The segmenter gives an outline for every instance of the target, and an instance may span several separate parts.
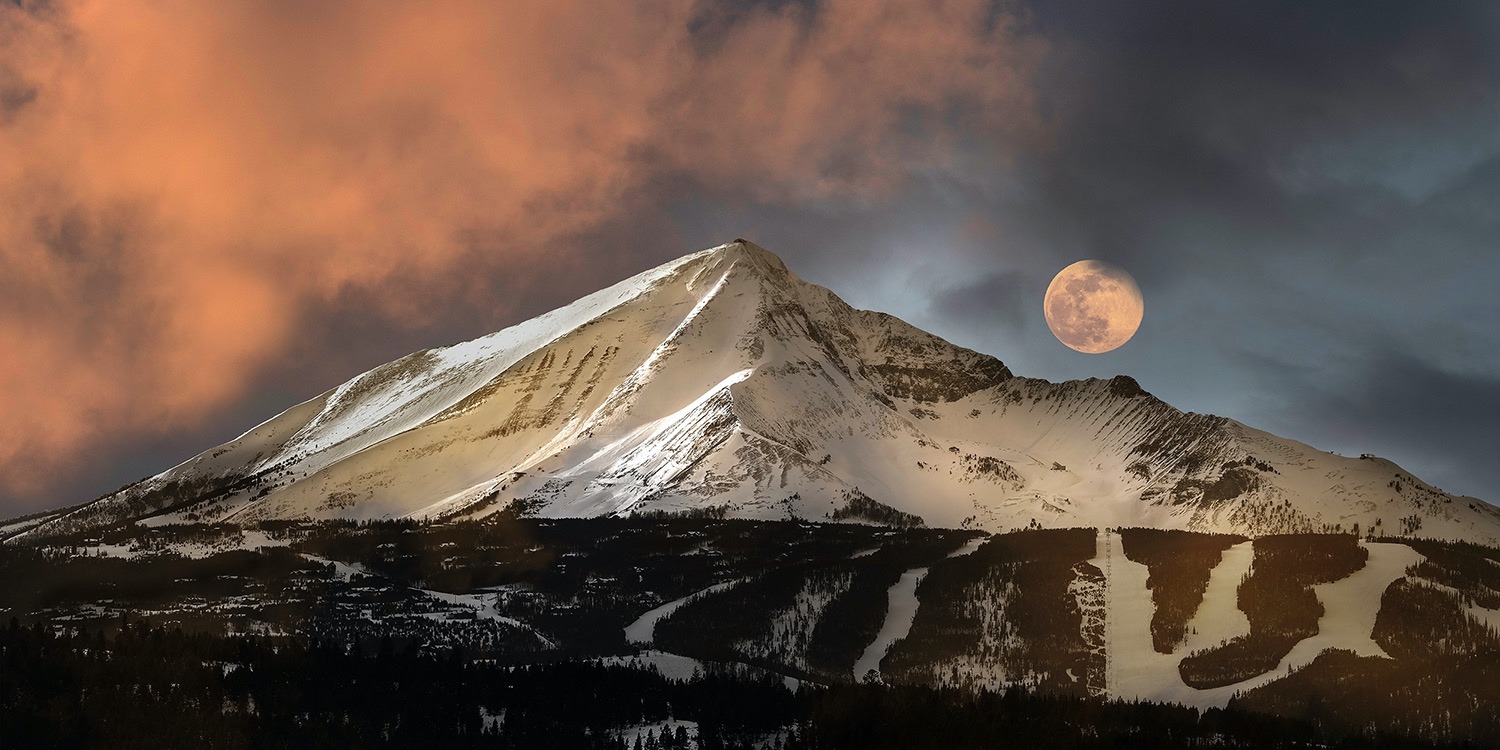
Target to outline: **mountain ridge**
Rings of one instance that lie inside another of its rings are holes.
[[[932,525],[997,530],[1032,527],[1139,525],[1252,535],[1340,529],[1500,542],[1500,511],[1481,501],[1444,494],[1384,459],[1337,457],[1221,417],[1177,411],[1126,376],[1058,383],[1016,376],[1000,359],[951,344],[889,315],[852,308],[830,291],[799,279],[773,252],[738,240],[671,261],[538,317],[472,341],[417,352],[357,376],[171,469],[85,506],[9,529],[11,535],[47,535],[122,523],[289,518],[478,518],[498,511],[555,517],[662,512],[713,513],[737,517],[888,520],[915,516]]]

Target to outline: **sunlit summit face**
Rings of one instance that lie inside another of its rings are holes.
[[[1049,328],[1062,343],[1079,352],[1097,354],[1114,350],[1128,341],[1138,329],[1143,315],[1143,298],[1135,280],[1121,268],[1099,260],[1083,260],[1069,265],[1057,274],[1049,285],[1044,300],[1044,312]]]

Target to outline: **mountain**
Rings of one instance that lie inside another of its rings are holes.
[[[10,655],[17,689],[0,692],[0,723],[42,743],[90,720],[99,734],[171,724],[179,745],[234,744],[226,735],[294,745],[315,733],[342,747],[383,735],[396,744],[431,744],[448,732],[504,734],[514,746],[626,747],[624,739],[690,723],[702,747],[868,747],[849,732],[889,719],[886,708],[849,709],[848,701],[875,701],[913,718],[897,746],[987,746],[1002,735],[993,718],[1048,713],[1031,744],[1281,747],[1500,744],[1500,516],[1490,504],[1444,494],[1382,458],[1334,456],[1221,417],[1179,412],[1125,377],[1056,383],[1016,376],[998,359],[955,346],[887,315],[853,309],[752,244],[739,241],[668,263],[545,315],[472,342],[416,353],[363,374],[163,473],[81,506],[0,525],[0,650]],[[933,739],[933,724],[977,735]],[[809,731],[845,740],[799,745]]]
[[[496,513],[550,518],[655,513],[758,519],[855,520],[988,530],[1125,526],[1250,535],[1344,530],[1500,544],[1500,509],[1475,499],[1447,495],[1383,458],[1337,456],[1216,416],[1181,412],[1151,395],[1128,376],[1057,383],[1016,376],[1000,360],[946,342],[886,314],[853,309],[828,290],[801,280],[770,252],[739,239],[660,266],[539,317],[470,342],[421,351],[369,371],[177,466],[84,506],[10,525],[8,533],[36,537],[99,529],[130,521],[151,525],[202,521],[244,523],[275,519],[479,519]]]

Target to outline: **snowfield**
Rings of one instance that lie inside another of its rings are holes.
[[[919,604],[915,590],[928,571],[927,567],[910,570],[902,574],[897,583],[892,585],[888,591],[888,604],[887,613],[878,634],[856,662],[851,672],[855,681],[862,681],[871,670],[878,675],[880,664],[894,643],[909,634]]]
[[[1199,610],[1189,622],[1185,643],[1177,650],[1183,654],[1218,646],[1233,639],[1251,633],[1249,620],[1238,606],[1238,586],[1250,573],[1254,555],[1253,542],[1241,542],[1224,551],[1220,564],[1213,569]]]
[[[880,674],[880,664],[895,643],[909,634],[919,605],[916,591],[929,569],[924,566],[906,571],[887,591],[887,611],[876,637],[866,648],[853,667],[852,676],[855,681],[863,681],[870,671]],[[989,539],[984,536],[970,540],[946,556],[950,559],[968,555],[978,550]]]
[[[1181,659],[1194,650],[1216,646],[1234,637],[1249,633],[1249,623],[1236,603],[1235,588],[1249,569],[1252,542],[1232,546],[1212,573],[1203,603],[1190,624],[1188,641],[1169,654],[1158,653],[1153,646],[1150,623],[1154,609],[1147,585],[1147,566],[1126,559],[1117,534],[1100,534],[1100,558],[1107,576],[1107,692],[1111,697],[1176,703],[1199,708],[1222,707],[1235,695],[1284,677],[1289,671],[1308,665],[1327,649],[1345,649],[1362,656],[1388,657],[1371,638],[1383,594],[1390,584],[1405,576],[1407,567],[1419,563],[1423,557],[1406,545],[1391,543],[1363,543],[1370,556],[1365,566],[1345,579],[1312,587],[1325,610],[1316,635],[1299,642],[1274,669],[1256,677],[1227,686],[1199,690],[1184,684],[1177,669]]]

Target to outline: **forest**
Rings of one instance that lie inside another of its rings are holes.
[[[1482,746],[1433,744],[1381,732],[1328,736],[1311,723],[1230,709],[1201,711],[1179,707],[1041,694],[1020,687],[1001,692],[858,684],[789,686],[783,679],[711,672],[673,680],[653,670],[573,660],[513,668],[467,657],[460,649],[434,654],[384,641],[373,649],[278,637],[220,637],[127,622],[113,632],[24,627],[14,620],[0,630],[0,734],[8,748],[341,748],[426,746],[503,748],[720,749],[766,747],[776,750],[823,749],[1062,747],[1067,748],[1422,748]]]
[[[990,733],[1068,747],[1269,746],[1251,728],[1275,716],[1271,736],[1287,743],[1399,743],[1407,736],[1500,744],[1500,635],[1479,610],[1500,596],[1500,553],[1485,547],[1429,540],[1384,539],[1421,551],[1421,561],[1385,589],[1371,639],[1390,659],[1330,651],[1230,700],[1225,712],[1107,703],[1109,659],[1099,533],[1092,529],[1034,529],[995,535],[959,530],[736,520],[706,515],[686,518],[506,519],[482,523],[300,522],[129,527],[37,545],[0,544],[0,623],[8,622],[0,683],[5,739],[55,737],[60,746],[97,746],[105,735],[194,747],[404,746],[422,732],[451,743],[507,747],[673,747],[878,747],[882,737],[905,737],[890,747],[988,747]],[[1178,666],[1189,685],[1223,685],[1274,669],[1290,647],[1316,631],[1324,608],[1312,587],[1362,569],[1368,550],[1352,533],[1257,537],[1250,571],[1237,586],[1249,634],[1188,655]],[[1119,528],[1124,555],[1146,566],[1152,610],[1150,650],[1175,647],[1202,600],[1210,573],[1240,537]],[[905,633],[878,649],[901,580],[914,600]],[[650,672],[662,652],[701,671],[697,678]],[[658,611],[646,637],[629,631]],[[995,718],[997,706],[1025,714]]]

